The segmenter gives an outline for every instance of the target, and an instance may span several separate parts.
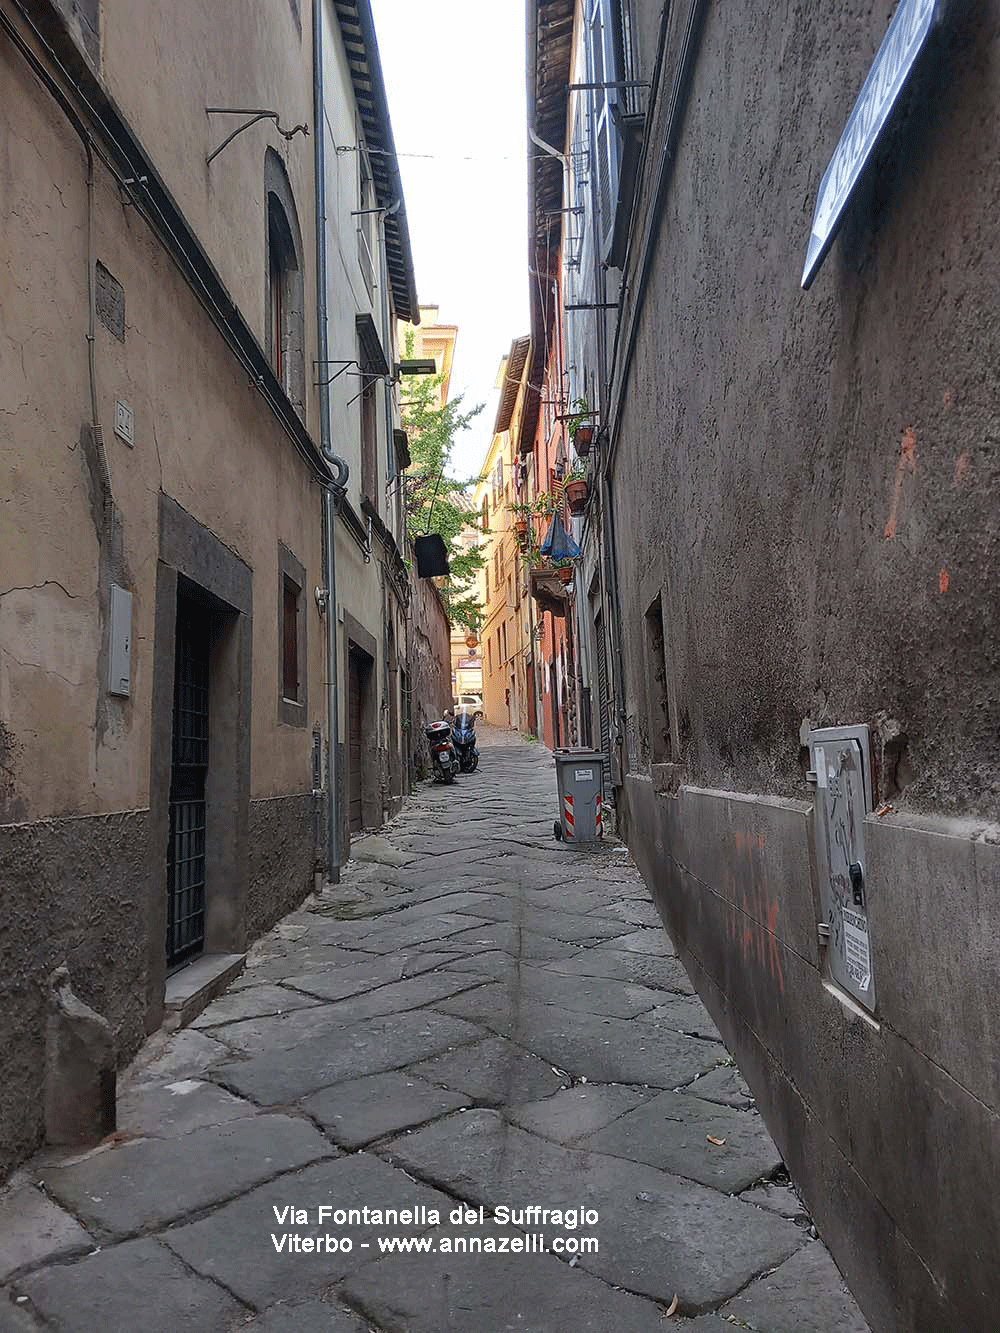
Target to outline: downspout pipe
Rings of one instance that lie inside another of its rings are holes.
[[[340,883],[341,844],[339,798],[339,769],[338,610],[336,568],[336,516],[349,474],[348,463],[333,452],[330,407],[330,389],[321,376],[319,385],[320,435],[321,453],[333,476],[322,484],[322,505],[326,635],[327,703],[327,782],[326,799],[327,855],[326,875],[328,884]],[[324,368],[328,362],[328,336],[326,216],[326,169],[323,58],[323,16],[325,0],[316,0],[313,6],[313,56],[314,146],[317,318],[317,344],[319,365]]]

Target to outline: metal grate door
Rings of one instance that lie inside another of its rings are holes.
[[[177,618],[173,746],[169,810],[167,964],[173,967],[201,951],[204,941],[206,821],[205,784],[208,762],[209,724],[209,676],[210,624],[208,615],[195,604],[178,598]]]

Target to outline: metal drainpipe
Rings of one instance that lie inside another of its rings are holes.
[[[322,454],[335,476],[323,486],[322,516],[323,521],[326,604],[327,730],[327,881],[339,884],[341,847],[338,790],[339,693],[338,688],[338,614],[336,571],[336,512],[350,472],[347,463],[333,452],[331,438],[330,399],[329,385],[324,383],[328,360],[325,144],[325,125],[323,71],[323,18],[324,0],[316,0],[313,9],[313,73],[317,320],[317,342],[319,369],[320,440]]]

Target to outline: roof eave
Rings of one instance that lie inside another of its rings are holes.
[[[394,309],[398,318],[415,325],[420,323],[420,315],[404,197],[370,0],[333,0],[347,54],[355,97],[368,146],[377,150],[371,167],[380,208],[395,210],[385,215],[386,255]]]

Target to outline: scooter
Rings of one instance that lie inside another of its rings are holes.
[[[452,783],[459,769],[459,759],[452,741],[452,730],[450,722],[443,720],[430,723],[425,727],[425,734],[429,743],[435,780],[447,784]]]
[[[475,725],[475,714],[464,708],[456,711],[453,724],[453,741],[458,755],[461,773],[473,773],[478,766],[480,754],[476,746]]]

